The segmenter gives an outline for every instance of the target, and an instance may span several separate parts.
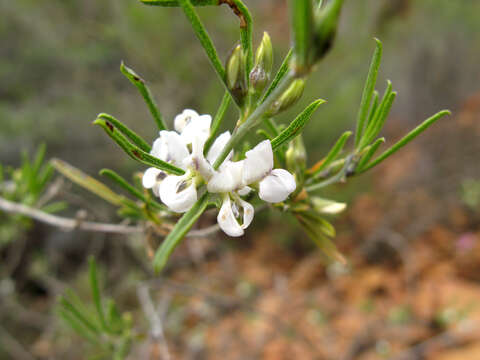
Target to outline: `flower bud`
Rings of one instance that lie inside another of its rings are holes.
[[[294,140],[290,142],[289,146],[286,152],[286,161],[287,169],[291,172],[295,174],[298,180],[303,177],[305,171],[306,165],[306,152],[302,137],[303,136],[299,135]]]
[[[332,0],[324,7],[318,9],[315,15],[314,21],[315,25],[314,44],[315,49],[314,50],[315,61],[318,61],[328,53],[335,37],[339,16],[344,0]]]
[[[259,93],[263,91],[269,80],[273,66],[273,50],[271,41],[270,37],[266,31],[264,34],[262,40],[256,52],[255,59],[255,63],[253,68],[249,75],[250,82],[255,91]]]
[[[312,197],[312,203],[315,210],[322,214],[333,214],[331,215],[337,214],[341,212],[346,209],[346,204],[318,197]]]
[[[295,79],[292,83],[279,98],[275,101],[270,110],[266,112],[266,116],[273,116],[287,109],[295,104],[299,100],[303,93],[305,85],[305,79]]]
[[[227,60],[226,67],[226,83],[228,87],[232,93],[238,100],[242,100],[246,93],[247,88],[246,84],[245,73],[245,58],[242,50],[240,45],[237,45],[232,52]]]

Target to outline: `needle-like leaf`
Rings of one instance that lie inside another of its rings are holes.
[[[116,128],[120,131],[129,139],[136,145],[141,149],[146,152],[151,152],[151,146],[144,140],[138,135],[117,119],[109,114],[104,113],[100,113],[96,118],[102,118],[109,122]]]
[[[319,99],[312,103],[300,114],[290,124],[290,125],[271,141],[272,149],[274,151],[283,145],[287,144],[292,140],[298,135],[299,135],[304,127],[315,111],[321,104],[325,103],[325,100]]]
[[[156,103],[149,89],[146,85],[144,80],[137,74],[133,70],[129,68],[121,61],[120,69],[123,74],[130,80],[133,85],[135,85],[144,99],[160,131],[161,130],[166,130],[167,128]]]
[[[355,147],[359,144],[363,134],[365,124],[370,106],[371,101],[375,88],[376,81],[381,60],[382,54],[382,45],[381,40],[375,39],[376,43],[376,47],[371,63],[369,71],[363,92],[362,96],[359,110],[357,118],[357,124],[355,136]]]
[[[188,232],[197,220],[205,210],[209,202],[209,197],[206,191],[200,198],[180,219],[162,243],[156,252],[154,259],[154,268],[156,272],[160,272],[165,266],[171,254]]]
[[[359,173],[362,173],[372,168],[380,163],[384,160],[392,155],[403,147],[424,131],[430,126],[445,115],[449,115],[452,113],[447,110],[443,110],[434,115],[426,120],[410,132],[390,148],[383,153],[373,161],[364,167]]]
[[[181,169],[171,164],[161,160],[153,156],[139,148],[131,144],[120,131],[116,131],[116,128],[109,122],[103,118],[97,118],[93,123],[102,127],[107,134],[133,159],[142,163],[149,166],[155,167],[159,169],[175,175],[183,175],[185,172]]]

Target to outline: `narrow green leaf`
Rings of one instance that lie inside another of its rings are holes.
[[[70,313],[77,319],[87,328],[91,331],[97,334],[99,333],[99,329],[82,314],[71,302],[64,297],[60,297],[60,303],[63,308]]]
[[[175,175],[183,175],[185,172],[181,169],[171,164],[161,160],[151,155],[137,147],[131,144],[119,131],[115,131],[115,127],[109,122],[104,119],[97,118],[92,124],[98,125],[103,128],[106,133],[133,159],[142,163],[149,166],[155,167],[162,170]]]
[[[140,0],[143,4],[155,6],[172,7],[179,7],[180,5],[178,0]],[[195,6],[207,6],[209,5],[216,6],[220,5],[221,0],[191,0],[192,5]]]
[[[33,174],[38,174],[45,158],[46,150],[46,145],[43,143],[38,147],[35,158],[33,162],[32,170]]]
[[[116,205],[120,205],[122,200],[121,196],[115,193],[102,183],[91,177],[86,174],[80,170],[61,160],[57,159],[53,159],[51,163],[56,170],[73,182],[82,187],[88,190],[112,204]]]
[[[380,103],[375,112],[375,114],[372,120],[365,130],[361,140],[358,147],[360,150],[364,147],[372,142],[382,129],[388,116],[394,101],[396,97],[397,93],[392,91],[391,83],[388,81],[388,85],[381,102]]]
[[[137,74],[133,70],[129,68],[121,61],[120,69],[123,74],[128,78],[133,85],[135,85],[144,99],[157,125],[160,130],[166,130],[167,128],[156,103],[149,89],[146,85],[144,80]]]
[[[293,51],[294,50],[290,49],[283,61],[280,67],[270,85],[266,91],[265,92],[260,102],[261,103],[263,103],[268,96],[274,91],[280,82],[288,72],[289,71],[290,61]]]
[[[357,124],[355,136],[355,146],[358,145],[363,134],[365,122],[367,117],[370,106],[371,101],[374,91],[377,77],[382,55],[382,45],[381,40],[375,39],[376,43],[376,47],[371,63],[369,71],[361,99],[360,106],[357,118]]]
[[[210,135],[204,146],[204,153],[207,154],[211,146],[215,140],[217,136],[222,122],[224,118],[229,105],[230,105],[231,97],[229,92],[225,92],[219,107],[211,125]]]
[[[329,152],[323,161],[319,165],[314,167],[312,172],[312,177],[315,177],[317,175],[334,161],[343,149],[347,141],[352,134],[352,131],[345,131],[341,136],[334,145]]]
[[[312,0],[290,0],[291,14],[291,31],[293,39],[293,51],[294,55],[295,71],[300,74],[306,71],[309,65],[309,57],[312,46],[313,38],[313,7]]]
[[[363,167],[367,164],[382,144],[386,142],[384,137],[377,139],[374,143],[365,147],[365,155],[362,156],[357,166],[357,170],[355,171],[361,171]]]
[[[181,6],[195,33],[197,37],[204,49],[208,58],[216,73],[222,82],[226,90],[230,92],[225,80],[225,70],[220,60],[217,52],[209,35],[200,19],[195,10],[195,9],[190,0],[178,0],[179,5]]]
[[[99,173],[100,175],[109,177],[112,180],[131,194],[144,202],[147,202],[147,200],[142,192],[130,184],[122,177],[114,171],[109,169],[102,169]]]
[[[273,152],[274,151],[281,146],[286,144],[300,134],[307,122],[315,111],[321,104],[325,103],[325,100],[319,99],[312,103],[300,114],[291,122],[289,126],[285,129],[276,137],[271,142]]]
[[[64,210],[68,208],[68,203],[64,201],[57,201],[48,204],[42,207],[41,208],[42,211],[48,213],[55,213]]]
[[[270,117],[267,116],[263,118],[263,122],[267,128],[273,136],[274,137],[278,136],[280,133],[280,131],[277,126],[274,120]]]
[[[346,265],[346,260],[342,254],[338,251],[335,245],[332,240],[331,241],[324,231],[332,225],[325,221],[327,220],[317,221],[321,218],[315,219],[311,218],[307,216],[303,216],[303,213],[296,216],[298,220],[302,227],[311,239],[316,244],[323,254],[327,255],[327,258],[332,259]],[[329,224],[329,226],[325,224]]]
[[[101,113],[96,117],[104,119],[109,122],[126,136],[130,140],[137,146],[144,151],[149,153],[151,150],[151,146],[137,134],[121,122],[114,117],[105,113]]]
[[[375,90],[374,92],[372,105],[370,109],[366,124],[365,126],[368,127],[371,122],[373,121],[374,117],[374,116],[379,105],[379,95],[378,91]]]
[[[154,268],[156,272],[160,272],[165,266],[171,254],[188,232],[197,220],[205,210],[209,202],[208,192],[205,192],[201,197],[178,221],[167,237],[164,240],[156,252],[154,259]]]
[[[98,284],[96,264],[95,260],[92,255],[88,260],[89,264],[89,275],[92,295],[97,312],[101,327],[104,331],[108,331],[108,327],[106,322],[105,315],[101,299],[100,289]]]
[[[58,314],[76,333],[92,343],[97,343],[99,342],[97,334],[93,332],[75,317],[68,311],[64,309],[59,309]]]
[[[447,110],[443,110],[434,115],[426,120],[410,132],[390,148],[383,153],[373,161],[363,168],[360,172],[360,174],[372,168],[380,163],[387,158],[392,155],[424,131],[430,126],[445,115],[449,115],[452,113]]]
[[[259,135],[268,140],[273,141],[273,137],[266,131],[263,129],[258,129],[256,132],[257,135]]]

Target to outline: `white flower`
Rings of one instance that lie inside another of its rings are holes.
[[[227,235],[235,237],[241,236],[244,234],[244,230],[249,226],[253,219],[254,213],[254,209],[252,205],[233,194],[233,202],[231,199],[229,194],[225,194],[222,205],[218,214],[217,220],[220,227]]]
[[[245,185],[247,185],[258,181],[264,178],[273,168],[273,153],[270,142],[269,140],[264,140],[258,144],[251,150],[250,150],[245,153],[246,157],[245,162],[243,173],[243,181]]]
[[[271,203],[275,203],[284,201],[296,188],[296,183],[293,175],[287,171],[283,169],[274,169],[259,183],[259,197],[263,200]]]
[[[189,155],[188,149],[181,138],[179,134],[174,131],[164,131],[160,131],[160,136],[154,142],[150,154],[166,162],[172,163],[174,165],[183,169],[187,169],[183,166],[185,160]],[[142,181],[143,186],[148,189],[152,189],[155,195],[159,197],[159,189],[163,180],[168,176],[168,174],[159,169],[151,167],[146,170],[143,176]]]
[[[169,175],[161,182],[159,194],[161,201],[172,211],[182,213],[189,210],[197,200],[197,192],[195,182],[189,175],[191,175],[188,173],[181,176]]]
[[[198,136],[202,138],[206,141],[210,133],[210,127],[212,119],[210,115],[200,115],[195,111],[190,109],[186,109],[180,114],[176,116],[174,120],[174,124],[175,130],[179,132],[185,144],[191,144],[194,138]]]
[[[209,163],[213,165],[216,160],[227,143],[230,140],[231,136],[230,132],[226,131],[218,136],[213,143],[210,148],[207,155],[207,159]],[[225,160],[224,159],[224,163],[228,161],[232,158],[233,154],[233,149],[227,156]]]
[[[266,140],[261,142],[251,150],[246,152],[246,157],[243,168],[243,184],[248,185],[260,181],[259,186],[259,196],[262,200],[273,203],[284,201],[296,188],[296,184],[294,176],[284,169],[273,169],[273,153],[270,141]]]
[[[225,193],[234,191],[243,188],[242,176],[244,161],[233,162],[229,161],[224,163],[218,172],[215,173],[210,180],[207,185],[207,190],[212,193]]]

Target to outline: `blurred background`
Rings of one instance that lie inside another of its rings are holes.
[[[22,226],[0,211],[0,359],[86,359],[95,352],[56,317],[56,297],[70,286],[88,301],[86,259],[91,254],[97,256],[106,293],[134,316],[137,331],[146,335],[132,350],[131,359],[153,359],[157,338],[149,335],[151,318],[137,297],[139,287],[148,285],[153,302],[164,305],[163,327],[172,359],[480,359],[480,348],[480,16],[479,0],[369,0],[346,1],[335,46],[309,80],[302,101],[280,118],[286,123],[315,98],[327,98],[304,134],[311,164],[322,157],[343,130],[353,129],[361,93],[374,46],[373,36],[384,42],[384,56],[377,87],[382,92],[388,78],[399,93],[384,134],[390,144],[433,113],[448,107],[454,115],[441,121],[375,171],[328,190],[327,196],[349,203],[349,210],[335,221],[338,231],[337,244],[350,261],[349,267],[327,266],[292,219],[278,214],[259,215],[244,239],[227,239],[222,235],[188,241],[177,250],[166,279],[152,279],[143,238],[63,231],[29,221]],[[47,144],[47,158],[58,157],[96,177],[99,169],[109,167],[128,177],[141,168],[115,147],[102,131],[90,124],[101,111],[114,115],[150,141],[157,137],[153,120],[138,93],[118,70],[121,59],[146,79],[167,122],[186,107],[213,115],[224,92],[180,9],[148,7],[134,0],[0,1],[0,164],[18,167],[22,151],[33,153],[40,144]],[[265,30],[272,36],[277,67],[289,48],[287,2],[282,0],[246,0],[255,20],[255,45]],[[227,6],[198,9],[223,59],[238,39],[238,22]],[[59,195],[70,204],[66,215],[85,208],[91,220],[119,222],[113,208],[79,188],[65,183]],[[231,127],[237,119],[232,108],[225,126]]]

